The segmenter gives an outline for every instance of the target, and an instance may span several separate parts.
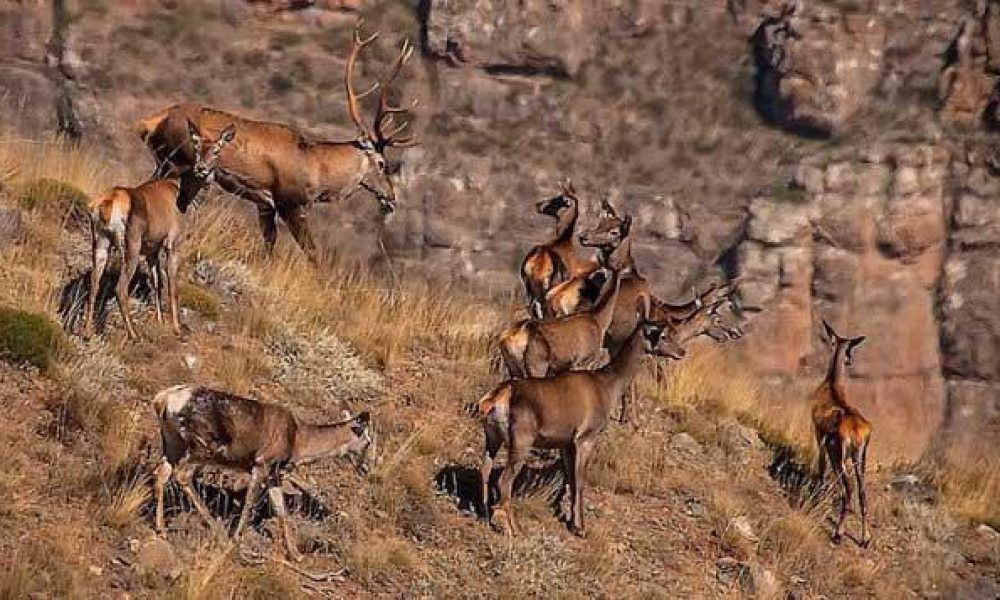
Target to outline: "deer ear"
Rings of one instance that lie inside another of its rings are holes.
[[[622,221],[620,228],[621,234],[622,237],[626,237],[629,233],[632,221],[632,215],[626,215]]]
[[[855,347],[856,347],[865,341],[866,337],[867,336],[857,336],[859,337],[852,338],[849,342],[850,347],[854,348]]]
[[[830,342],[836,341],[838,336],[830,324],[824,319],[822,322],[824,329],[825,334]]]
[[[343,408],[342,413],[342,418],[345,420],[351,420],[352,416],[349,410]]]

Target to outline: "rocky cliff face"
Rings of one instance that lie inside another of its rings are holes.
[[[876,423],[879,442],[916,456],[946,427],[954,447],[996,430],[1000,376],[998,182],[977,131],[954,131],[935,117],[939,108],[961,104],[941,81],[941,58],[967,18],[976,23],[970,70],[990,77],[991,20],[984,21],[963,2],[932,0],[917,3],[730,1],[655,2],[650,0],[488,2],[479,0],[400,2],[189,2],[174,0],[116,5],[113,16],[104,2],[69,2],[73,17],[62,62],[85,120],[84,142],[121,159],[125,173],[146,174],[149,163],[127,124],[172,102],[192,99],[254,117],[291,123],[320,138],[352,135],[340,95],[344,53],[359,10],[367,13],[366,27],[384,31],[377,48],[359,67],[363,78],[377,78],[402,34],[421,39],[426,58],[407,74],[406,97],[422,96],[416,125],[424,145],[399,155],[401,199],[397,213],[382,223],[370,198],[359,196],[340,206],[315,206],[312,216],[326,244],[375,266],[391,254],[393,268],[435,273],[499,295],[517,294],[516,267],[527,248],[548,236],[552,224],[531,209],[535,200],[555,192],[555,181],[569,175],[584,194],[586,226],[600,195],[612,190],[636,220],[638,263],[664,298],[678,297],[711,274],[741,274],[752,334],[747,338],[748,355],[760,371],[776,378],[816,377],[825,359],[816,327],[821,317],[869,338],[857,362],[855,389]],[[52,23],[46,2],[0,7],[1,81],[10,94],[3,121],[32,134],[55,129],[55,93],[44,61]],[[823,134],[829,141],[799,138],[788,130]]]

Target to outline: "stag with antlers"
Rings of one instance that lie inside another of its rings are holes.
[[[418,144],[415,137],[406,133],[412,122],[399,116],[411,112],[417,104],[416,100],[404,108],[390,104],[391,88],[414,51],[408,40],[404,40],[385,78],[360,94],[356,93],[352,80],[359,53],[379,36],[377,32],[364,39],[358,27],[355,31],[345,70],[345,85],[348,114],[358,130],[357,138],[349,141],[327,141],[315,140],[284,124],[252,120],[220,110],[195,104],[174,105],[137,123],[138,133],[153,154],[159,171],[192,164],[194,157],[187,135],[187,120],[191,121],[208,136],[216,136],[227,124],[234,123],[238,141],[222,154],[215,180],[225,190],[256,204],[266,248],[272,251],[277,235],[277,216],[284,220],[297,243],[312,260],[316,259],[316,246],[306,218],[307,210],[313,202],[327,202],[344,199],[361,189],[367,190],[379,200],[382,212],[389,213],[395,209],[396,191],[387,165],[386,152],[389,148],[404,148]],[[192,177],[183,177],[179,203],[184,211],[204,184]],[[371,126],[361,119],[360,99],[377,90],[379,94],[376,111]]]

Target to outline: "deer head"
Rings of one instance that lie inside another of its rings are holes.
[[[558,219],[564,212],[578,205],[576,192],[571,182],[568,179],[559,183],[561,194],[536,203],[536,212]]]
[[[381,204],[383,212],[392,212],[395,207],[395,193],[385,154],[386,149],[390,147],[406,148],[418,144],[414,135],[402,135],[410,125],[410,119],[396,123],[396,115],[411,111],[419,104],[416,99],[407,107],[397,107],[388,103],[392,85],[412,55],[413,48],[408,39],[404,39],[397,55],[385,78],[361,94],[356,94],[353,87],[354,66],[361,50],[373,42],[379,36],[377,32],[366,38],[361,37],[360,22],[354,32],[352,47],[347,61],[345,80],[348,114],[358,129],[357,144],[369,159],[369,169],[373,168],[382,182],[381,187],[364,186],[375,194]],[[377,108],[371,127],[362,120],[359,101],[376,90],[380,89]]]
[[[867,337],[861,336],[850,338],[840,336],[826,320],[822,321],[827,340],[835,354],[842,349],[844,349],[845,365],[850,367],[853,363],[853,352]]]
[[[639,327],[641,328],[645,353],[668,358],[678,361],[686,355],[686,351],[678,341],[676,331],[671,327],[648,321],[640,321]]]
[[[632,221],[631,214],[620,219],[616,213],[602,210],[601,216],[597,224],[593,228],[579,235],[579,241],[582,246],[593,247],[606,251],[614,250],[629,234]]]
[[[235,126],[231,123],[220,132],[218,139],[214,140],[204,137],[194,123],[188,118],[187,123],[188,131],[194,155],[194,163],[191,169],[192,173],[200,182],[209,183],[214,179],[216,168],[223,149],[234,140],[236,133]]]

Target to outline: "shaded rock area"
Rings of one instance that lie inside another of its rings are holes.
[[[886,34],[885,27],[875,15],[843,12],[824,4],[791,1],[764,13],[764,17],[751,39],[756,72],[756,86],[755,97],[758,108],[765,117],[789,129],[807,134],[827,136],[839,133],[847,119],[857,111],[880,80]]]

